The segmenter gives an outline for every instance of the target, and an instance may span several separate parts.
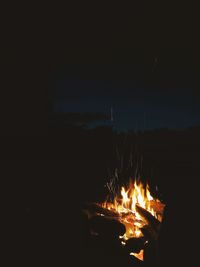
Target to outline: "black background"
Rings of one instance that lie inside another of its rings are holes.
[[[91,154],[84,159],[79,156],[80,147],[76,147],[77,140],[71,140],[73,155],[62,150],[63,144],[49,136],[48,121],[49,99],[51,95],[51,77],[67,68],[73,77],[82,76],[92,79],[103,77],[127,79],[132,76],[133,70],[138,81],[143,80],[153,84],[162,84],[162,78],[168,76],[169,85],[173,81],[180,88],[180,98],[182,85],[189,85],[194,92],[198,93],[199,54],[197,9],[190,4],[145,4],[141,2],[133,7],[102,4],[82,3],[66,4],[62,6],[54,5],[36,6],[15,4],[12,8],[5,8],[8,12],[3,20],[5,34],[2,40],[3,63],[1,99],[1,172],[3,199],[2,205],[6,212],[6,236],[4,246],[7,252],[7,264],[10,260],[25,266],[66,264],[70,266],[82,266],[83,263],[78,263],[81,247],[79,232],[73,233],[73,228],[80,229],[79,216],[76,211],[85,199],[94,197],[92,188],[96,182],[91,182],[93,176],[98,176],[98,186],[102,186],[101,177],[106,177],[105,167],[112,158],[108,152],[104,159],[104,151],[99,143],[99,153]],[[197,259],[195,240],[198,240],[197,234],[198,224],[195,216],[188,218],[188,209],[198,214],[199,144],[196,140],[190,137],[183,140],[194,140],[193,144],[182,146],[175,143],[172,150],[160,149],[160,164],[155,163],[162,186],[168,198],[170,210],[168,229],[165,233],[168,237],[165,250],[166,263],[175,266],[186,262],[190,264]],[[156,82],[149,76],[149,70],[155,57],[162,55],[162,65]],[[108,65],[117,66],[112,72]],[[170,177],[173,187],[165,180]],[[106,65],[105,69],[99,68],[100,64]],[[181,161],[176,159],[185,154]],[[166,147],[171,143],[166,140]],[[92,73],[93,65],[97,66]],[[108,142],[102,139],[103,145]],[[89,69],[81,67],[87,65]],[[74,200],[74,193],[78,196]]]

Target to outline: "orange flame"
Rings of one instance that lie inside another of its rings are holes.
[[[101,205],[105,208],[117,212],[120,216],[120,222],[124,224],[126,228],[126,231],[124,235],[119,237],[121,240],[122,245],[125,245],[127,240],[134,237],[142,237],[143,235],[140,229],[146,224],[147,224],[144,220],[136,210],[136,204],[140,205],[141,207],[145,209],[161,222],[164,208],[164,204],[163,204],[157,199],[153,198],[149,190],[149,186],[147,183],[146,188],[140,181],[139,183],[135,182],[130,184],[127,190],[125,187],[121,187],[121,192],[120,196],[116,196],[113,203],[105,202]],[[130,253],[130,255],[138,256],[139,260],[143,260],[143,249],[138,253]]]

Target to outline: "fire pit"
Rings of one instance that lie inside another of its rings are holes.
[[[121,244],[122,248],[126,249],[128,253],[141,261],[144,261],[144,250],[149,241],[157,241],[159,234],[160,227],[162,222],[164,209],[165,205],[157,198],[154,198],[150,192],[149,185],[144,186],[142,182],[136,180],[129,183],[128,187],[122,186],[120,192],[114,197],[113,201],[105,201],[102,203],[87,203],[84,208],[84,211],[87,215],[89,220],[90,234],[103,237],[108,237],[118,240]]]

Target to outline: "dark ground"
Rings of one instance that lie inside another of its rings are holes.
[[[21,147],[21,159],[7,160],[1,161],[1,169],[8,184],[5,188],[6,196],[3,200],[2,205],[10,203],[7,211],[8,229],[5,247],[11,245],[13,249],[12,260],[26,266],[51,266],[68,265],[72,259],[72,266],[108,266],[112,263],[116,266],[122,266],[120,262],[123,258],[119,253],[105,246],[96,249],[88,244],[84,238],[85,230],[80,211],[82,204],[86,201],[100,200],[105,197],[106,191],[104,185],[108,178],[108,168],[115,168],[118,163],[116,159],[116,144],[124,155],[130,153],[130,147],[136,145],[138,155],[143,155],[142,177],[148,178],[152,184],[157,184],[164,200],[167,204],[167,215],[163,229],[163,240],[161,252],[161,266],[179,266],[183,263],[187,263],[190,267],[197,257],[196,250],[198,206],[199,156],[199,127],[182,131],[174,131],[162,130],[147,133],[127,136],[125,141],[124,136],[115,136],[110,129],[101,129],[91,132],[77,131],[70,136],[64,135],[60,137],[59,130],[54,131],[54,135],[50,130],[49,137],[42,143],[38,143],[32,147],[32,151],[42,151],[36,159],[32,157],[25,151],[25,147]],[[8,256],[8,262],[12,258]]]

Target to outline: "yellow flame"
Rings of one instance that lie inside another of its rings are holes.
[[[122,200],[122,204],[124,207],[128,207],[128,205],[130,201],[129,197],[128,196],[128,191],[125,191],[125,189],[123,186],[121,190]]]
[[[144,250],[140,250],[140,252],[139,253],[135,253],[131,252],[130,254],[131,256],[135,256],[137,258],[142,261],[144,260]]]
[[[115,197],[113,203],[105,202],[102,205],[103,207],[116,212],[120,215],[120,222],[124,224],[126,228],[126,231],[124,235],[119,237],[124,242],[133,237],[139,237],[143,236],[140,228],[144,226],[146,223],[144,220],[136,210],[136,204],[140,205],[141,207],[145,209],[149,212],[160,221],[162,220],[162,214],[156,212],[155,203],[160,203],[164,206],[158,199],[153,198],[150,192],[148,183],[145,188],[141,182],[134,181],[136,182],[130,184],[127,190],[124,186],[121,188],[120,195]]]

